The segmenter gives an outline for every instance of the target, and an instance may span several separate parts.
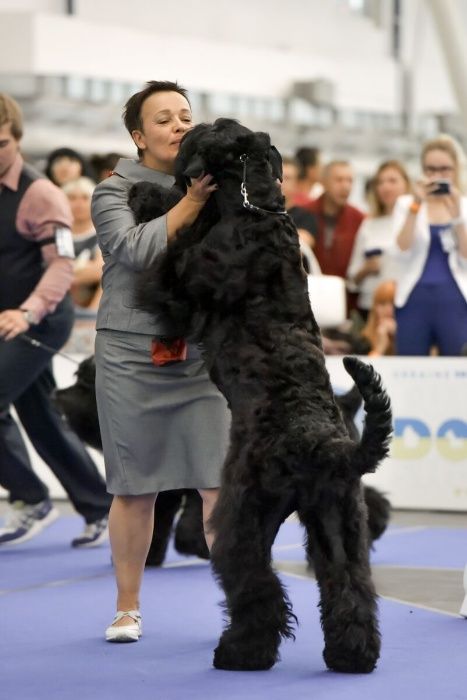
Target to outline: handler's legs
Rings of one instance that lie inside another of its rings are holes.
[[[109,532],[118,593],[117,600],[117,610],[139,610],[139,597],[144,567],[152,538],[154,523],[154,506],[157,494],[149,494],[140,496],[114,496],[110,510],[109,523]],[[113,624],[120,626],[131,624],[133,619],[124,617]]]

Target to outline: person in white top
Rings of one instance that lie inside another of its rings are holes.
[[[73,283],[71,289],[71,295],[75,306],[92,310],[97,310],[102,293],[101,283],[103,260],[97,241],[97,237],[91,215],[91,199],[96,185],[90,178],[81,177],[65,184],[62,188],[68,198],[73,216],[72,229],[75,253]]]
[[[392,223],[392,212],[398,197],[409,192],[411,188],[410,179],[404,167],[399,161],[391,160],[382,163],[378,168],[370,184],[369,192],[370,216],[362,222],[357,234],[347,272],[347,285],[350,292],[358,292],[357,308],[365,321],[372,306],[374,293],[378,286],[390,276],[386,252],[393,242],[394,238]]]
[[[448,356],[460,355],[467,346],[467,199],[460,194],[460,167],[462,160],[462,152],[454,140],[447,136],[441,136],[426,143],[422,149],[421,160],[424,178],[414,187],[414,196],[403,196],[397,201],[394,211],[393,229],[396,240],[394,252],[398,264],[396,296],[395,300],[397,327],[396,343],[397,353],[403,355],[428,355],[435,349],[438,354]]]

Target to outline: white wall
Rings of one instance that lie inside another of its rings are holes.
[[[371,111],[393,111],[395,104],[395,68],[393,62],[384,56],[370,63],[360,55],[348,57],[346,61],[333,55],[247,46],[210,39],[175,36],[176,26],[161,34],[158,26],[153,33],[119,26],[101,23],[57,15],[4,13],[0,25],[0,73],[19,74],[29,71],[37,75],[72,75],[138,83],[153,78],[177,79],[193,90],[261,96],[286,95],[293,80],[306,80],[325,76],[337,84],[337,107]]]
[[[389,33],[337,0],[239,0],[200,0],[196,3],[170,3],[160,0],[77,0],[75,17],[65,17],[65,3],[54,0],[0,0],[0,72],[20,73],[31,54],[31,46],[26,40],[30,29],[21,29],[3,14],[7,10],[28,10],[33,13],[48,12],[34,26],[32,71],[45,70],[47,74],[65,73],[142,81],[152,77],[175,77],[193,89],[261,95],[283,95],[292,80],[324,77],[336,81],[338,106],[343,108],[393,112],[399,109],[398,69],[388,54]],[[424,0],[411,0],[402,4],[404,21],[403,56],[405,63],[412,68],[415,83],[414,108],[416,112],[453,113],[457,107],[431,15]],[[463,13],[467,24],[467,2],[458,0]],[[382,0],[386,12],[393,0]]]

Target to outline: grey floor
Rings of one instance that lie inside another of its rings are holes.
[[[427,568],[400,566],[373,566],[373,575],[378,594],[384,597],[418,607],[425,607],[442,612],[448,615],[457,615],[464,596],[463,581],[463,569]],[[396,511],[392,513],[391,523],[400,526],[414,527],[419,526],[428,527],[465,528],[467,544],[467,513],[457,513],[418,511]],[[275,565],[278,570],[307,578],[313,578],[312,572],[308,571],[305,563],[288,561],[283,561],[279,559],[275,560]],[[58,500],[56,504],[65,516],[74,512],[68,502]],[[0,499],[0,518],[4,515],[8,504]],[[467,565],[467,545],[465,551],[465,560]]]

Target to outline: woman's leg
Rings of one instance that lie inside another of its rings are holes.
[[[219,488],[207,489],[199,490],[203,503],[203,524],[206,541],[209,550],[210,550],[214,541],[215,533],[213,532],[209,522],[212,511],[217,501],[219,493]]]
[[[117,610],[139,610],[139,595],[145,563],[152,537],[154,524],[154,506],[157,494],[149,494],[140,496],[114,496],[109,515],[109,532],[118,593],[117,602]],[[124,617],[115,625],[125,625],[133,622],[132,618]]]
[[[446,284],[434,300],[436,312],[435,322],[436,342],[441,356],[459,356],[467,350],[467,303],[453,279],[450,285]]]

